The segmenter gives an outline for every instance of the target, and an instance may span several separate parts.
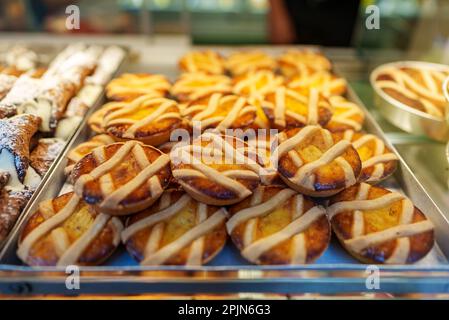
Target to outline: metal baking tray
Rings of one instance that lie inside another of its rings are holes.
[[[102,91],[92,106],[89,108],[84,116],[84,119],[72,133],[67,140],[63,149],[41,179],[39,185],[22,211],[12,230],[11,230],[6,238],[0,242],[0,250],[8,243],[10,237],[13,237],[17,229],[25,218],[35,202],[38,201],[40,192],[45,188],[46,182],[53,174],[53,172],[57,170],[58,164],[62,158],[64,158],[66,154],[70,149],[71,142],[78,135],[78,131],[81,130],[83,121],[88,118],[91,113],[103,102],[105,88],[103,87]],[[30,46],[24,45],[35,51],[40,55],[45,55],[47,63],[50,63],[51,61],[65,46]],[[122,47],[125,52],[125,54],[112,76],[113,78],[119,72],[126,58],[128,50],[126,48]]]
[[[370,76],[370,82],[374,92],[374,103],[381,113],[390,123],[403,130],[410,133],[427,136],[438,141],[446,142],[449,138],[449,103],[446,109],[446,116],[441,118],[433,116],[429,114],[406,105],[388,95],[376,85],[376,78],[381,70],[388,67],[420,67],[428,69],[441,70],[449,71],[449,66],[445,65],[418,61],[402,61],[384,64],[379,66],[373,70]]]
[[[80,267],[80,290],[67,290],[65,283],[67,275],[65,268],[49,267],[34,268],[23,265],[16,256],[18,236],[26,218],[34,212],[41,201],[54,197],[58,194],[65,180],[63,172],[66,162],[65,156],[70,149],[87,139],[90,135],[85,119],[73,138],[55,165],[53,171],[18,225],[0,255],[0,292],[11,294],[64,294],[68,295],[89,294],[101,294],[186,293],[223,293],[248,292],[271,293],[315,293],[328,294],[362,292],[371,292],[367,284],[367,265],[361,264],[353,258],[333,239],[327,251],[314,264],[299,266],[260,266],[248,264],[229,240],[219,255],[208,265],[197,267],[175,266],[139,266],[121,246],[105,265],[92,267]],[[386,139],[382,131],[350,87],[347,98],[361,106],[366,116],[364,130],[377,135],[385,140],[386,145],[399,156],[400,162],[394,175],[381,185],[405,193],[434,223],[437,244],[427,257],[415,265],[377,266],[380,278],[380,287],[378,291],[401,294],[406,293],[425,292],[432,293],[449,292],[449,266],[446,259],[449,255],[449,220],[437,207],[392,145]]]

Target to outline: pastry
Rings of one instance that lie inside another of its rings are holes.
[[[284,82],[284,78],[280,76],[269,70],[260,70],[258,71],[254,71],[238,76],[233,79],[233,92],[238,95],[241,95],[249,97],[253,97],[262,100],[265,95],[270,92],[275,91],[278,87],[282,86]]]
[[[122,240],[125,244],[128,251],[142,265],[176,265],[199,266],[207,263],[219,253],[225,244],[227,239],[225,224],[227,217],[227,213],[225,209],[204,204],[196,201],[182,191],[167,190],[153,206],[129,218],[127,226],[122,233]]]
[[[124,227],[118,217],[112,217],[104,213],[96,211],[71,192],[40,203],[39,208],[26,222],[22,229],[17,252],[18,257],[27,264],[33,266],[57,266],[80,265],[98,265],[107,259],[115,250],[120,242],[120,233]]]
[[[181,71],[186,72],[192,73],[199,72],[211,74],[223,74],[225,70],[224,69],[224,60],[218,53],[208,50],[203,51],[197,51],[188,53],[182,57],[179,63],[179,67]]]
[[[321,206],[317,205],[309,198],[298,193],[291,189],[270,186],[272,187],[260,187],[256,189],[252,197],[246,199],[242,202],[233,206],[229,209],[230,217],[226,225],[228,233],[234,243],[241,252],[242,256],[252,263],[269,265],[286,264],[296,265],[310,263],[316,260],[327,249],[331,236],[330,225],[326,215],[326,210]]]
[[[65,174],[69,175],[76,163],[82,159],[83,157],[91,152],[96,148],[102,146],[114,143],[115,142],[113,138],[105,134],[101,134],[93,137],[89,140],[85,142],[80,144],[73,149],[68,152],[67,157],[67,165],[64,170]]]
[[[98,134],[105,133],[105,132],[102,125],[105,114],[109,112],[110,111],[114,111],[123,108],[126,104],[126,102],[109,102],[104,105],[90,116],[88,120],[88,124],[91,130],[96,133]]]
[[[0,191],[6,186],[8,182],[10,177],[10,173],[6,171],[0,170]]]
[[[146,74],[142,73],[138,74],[125,73],[109,82],[109,83],[106,87],[106,95],[109,100],[122,101],[130,101],[145,94],[153,94],[154,96],[163,97],[169,92],[171,85],[167,78],[165,76],[156,74]]]
[[[181,102],[188,102],[209,96],[214,93],[230,94],[232,91],[231,79],[224,75],[211,75],[203,73],[186,73],[181,75],[179,79],[175,81],[171,89],[171,95]]]
[[[375,85],[392,98],[407,106],[427,113],[437,117],[443,117],[445,113],[445,109],[447,102],[443,93],[443,82],[449,75],[449,68],[445,71],[441,70],[436,70],[428,68],[412,67],[385,67],[379,72],[375,80]]]
[[[18,186],[24,183],[29,165],[30,149],[30,142],[33,135],[37,132],[40,121],[40,119],[34,115],[24,114],[22,115],[18,115],[8,119],[0,119],[0,169],[6,171],[11,175],[10,180],[10,185],[14,186]]]
[[[286,77],[290,78],[298,74],[302,76],[309,76],[315,72],[324,70],[326,71],[330,71],[332,67],[331,63],[321,52],[305,49],[303,50],[290,50],[281,55],[278,59],[278,63],[281,73]]]
[[[248,152],[246,143],[237,138],[208,132],[203,134],[192,142],[192,144],[182,146],[174,150],[170,155],[173,175],[177,181],[191,197],[199,201],[212,205],[228,205],[236,203],[251,195],[253,190],[260,184],[260,174],[263,170],[262,164],[257,157],[253,158]]]
[[[144,145],[135,141],[129,141],[125,143],[116,143],[98,147],[77,162],[71,173],[71,180],[75,182],[74,190],[76,194],[86,202],[102,212],[114,215],[124,215],[137,212],[146,208],[156,201],[168,184],[170,179],[170,160],[169,156],[150,146]]]
[[[326,125],[330,120],[332,116],[332,108],[327,99],[320,94],[317,90],[312,89],[308,95],[301,94],[285,87],[280,87],[267,95],[262,103],[262,107],[269,121],[272,128],[281,129],[296,127],[302,127],[309,124],[312,125],[318,124],[322,126]]]
[[[220,93],[216,93],[211,96],[193,101],[187,105],[183,112],[183,116],[187,119],[191,127],[198,127],[203,131],[209,128],[214,128],[222,133],[227,129],[245,128],[251,126],[255,120],[256,116],[256,107],[249,104],[248,99],[234,95],[224,95]]]
[[[20,216],[21,212],[25,207],[32,196],[33,192],[29,190],[23,190],[11,189],[7,187],[0,190],[0,243],[6,238],[14,226]]]
[[[301,75],[296,75],[288,82],[287,86],[290,88],[303,94],[307,94],[312,88],[319,90],[321,94],[327,97],[334,95],[344,95],[347,89],[347,85],[346,80],[335,75],[327,71],[318,71],[310,75],[303,76]]]
[[[271,57],[265,53],[261,51],[255,50],[250,51],[244,51],[236,52],[230,55],[225,62],[225,66],[228,71],[234,76],[241,75],[251,71],[264,69],[267,70],[274,70],[276,67],[276,61]]]
[[[39,139],[37,147],[34,148],[30,155],[30,164],[38,174],[42,177],[44,176],[65,146],[65,141],[57,138],[46,138],[42,139]]]
[[[330,131],[335,132],[349,130],[360,131],[362,128],[364,120],[364,113],[360,107],[356,104],[347,100],[343,97],[339,96],[330,96],[329,101],[333,110],[333,114],[330,120],[324,127]]]
[[[361,171],[361,161],[357,152],[350,142],[346,140],[335,142],[330,132],[317,126],[307,126],[303,128],[296,128],[281,132],[278,136],[279,144],[273,153],[273,158],[277,160],[277,168],[281,177],[287,185],[301,193],[312,196],[321,197],[331,196],[356,183]]]
[[[401,194],[367,184],[361,183],[351,187],[331,198],[327,210],[333,229],[343,247],[353,256],[364,263],[377,264],[381,263],[390,264],[406,264],[413,263],[423,258],[432,248],[434,244],[434,238],[433,225],[426,217],[408,198]]]
[[[6,96],[13,86],[17,79],[17,77],[9,75],[4,74],[0,74],[0,101]]]
[[[16,115],[18,112],[18,108],[22,106],[26,106],[28,104],[36,104],[35,100],[41,91],[42,84],[42,80],[29,77],[30,76],[23,75],[17,79],[14,83],[12,87],[6,95],[0,102],[0,118],[10,117]]]
[[[394,173],[398,162],[398,157],[388,148],[387,148],[382,140],[374,135],[369,134],[358,133],[348,129],[347,131],[335,133],[333,136],[335,141],[339,141],[343,139],[350,141],[358,153],[362,163],[362,170],[359,179],[359,181],[373,182],[374,183],[385,179]]]
[[[103,128],[105,132],[112,136],[117,140],[126,140],[131,139],[138,140],[144,143],[156,146],[161,144],[170,140],[170,135],[172,131],[182,126],[182,121],[179,108],[175,101],[164,98],[154,98],[152,94],[142,96],[128,103],[122,108],[115,110],[109,110],[105,115],[103,119]]]

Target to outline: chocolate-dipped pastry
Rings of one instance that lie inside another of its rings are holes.
[[[4,240],[11,230],[16,222],[22,211],[31,197],[33,191],[27,190],[9,190],[6,188],[0,191],[0,242]]]
[[[51,165],[60,153],[65,145],[65,143],[63,140],[56,138],[47,138],[45,139],[40,139],[36,148],[31,152],[30,159],[30,164],[42,178],[51,166]]]
[[[38,129],[40,122],[40,118],[29,114],[21,114],[8,119],[4,119],[0,120],[0,169],[7,171],[11,174],[11,179],[18,180],[23,183],[29,164],[29,147],[31,139]]]

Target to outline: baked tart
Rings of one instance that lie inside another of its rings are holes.
[[[108,135],[104,134],[100,134],[93,137],[87,141],[80,144],[68,152],[67,157],[67,164],[64,170],[65,174],[69,175],[77,162],[79,161],[85,156],[90,153],[96,148],[98,147],[115,143],[114,139]]]
[[[274,70],[277,66],[276,61],[272,57],[261,51],[255,50],[250,51],[244,51],[236,52],[230,55],[225,62],[225,66],[228,71],[234,76],[242,75],[251,71],[260,70]]]
[[[330,121],[324,126],[327,129],[332,132],[335,132],[349,130],[360,131],[362,128],[364,120],[364,113],[360,107],[356,104],[347,100],[341,96],[330,96],[329,101],[333,110],[333,114]]]
[[[102,212],[114,215],[124,215],[137,212],[148,207],[157,200],[170,181],[170,160],[169,156],[154,148],[134,141],[129,141],[125,143],[116,143],[104,146],[98,147],[79,161],[72,170],[71,180],[75,182],[74,189],[76,194],[98,210]]]
[[[205,50],[203,51],[196,51],[188,53],[181,58],[179,62],[179,67],[182,72],[186,72],[191,73],[200,72],[210,74],[222,74],[225,72],[224,65],[224,59],[216,52],[209,50]]]
[[[443,82],[449,75],[449,68],[447,71],[416,67],[387,67],[382,69],[377,75],[375,85],[392,98],[410,107],[437,117],[443,117],[445,113],[445,108],[448,104],[443,93]]]
[[[389,149],[381,139],[374,135],[355,132],[351,130],[347,130],[347,131],[335,133],[333,136],[335,141],[339,141],[343,139],[351,142],[353,146],[357,151],[362,163],[362,170],[358,180],[373,183],[381,181],[393,174],[396,169],[398,161],[398,156]]]
[[[96,111],[89,117],[88,122],[89,128],[94,132],[98,134],[105,133],[103,126],[103,121],[105,114],[111,111],[115,111],[120,109],[127,105],[126,102],[109,102],[104,105],[99,109]]]
[[[241,95],[258,99],[263,100],[263,97],[268,93],[273,91],[277,88],[283,85],[285,79],[281,76],[277,75],[273,72],[269,70],[260,70],[251,72],[238,76],[233,79],[233,90],[234,94]]]
[[[220,132],[224,132],[227,129],[245,128],[251,126],[255,120],[256,116],[256,107],[251,105],[246,98],[235,95],[224,95],[220,93],[215,93],[209,97],[196,100],[189,103],[183,111],[183,116],[187,119],[190,126],[193,127],[198,127],[203,131],[209,128],[213,128]]]
[[[253,191],[260,183],[260,175],[264,169],[260,160],[248,148],[244,141],[234,137],[221,135],[210,132],[206,132],[189,144],[174,149],[170,156],[173,176],[189,195],[198,201],[208,204],[222,206],[236,203],[251,195]]]
[[[309,76],[315,72],[324,70],[326,71],[330,71],[332,67],[331,62],[321,53],[317,51],[305,49],[303,50],[290,50],[281,55],[278,59],[278,63],[281,73],[286,77],[290,78],[298,74],[302,76]]]
[[[155,98],[150,94],[138,98],[130,102],[122,108],[108,111],[103,118],[103,130],[115,139],[120,141],[133,139],[138,140],[144,143],[156,146],[161,144],[170,140],[170,135],[172,131],[181,127],[182,121],[179,109],[177,103],[173,100],[162,98]]]
[[[110,81],[106,87],[106,95],[109,100],[120,101],[130,101],[145,94],[152,94],[158,97],[162,97],[166,96],[170,89],[171,85],[167,78],[165,76],[157,74],[151,74],[139,73],[137,74],[125,73],[120,76]]]
[[[227,239],[225,224],[227,217],[227,213],[225,209],[198,202],[182,191],[166,190],[157,202],[147,209],[134,215],[128,219],[127,227],[122,231],[122,240],[130,254],[143,265],[179,265],[196,266],[205,264],[212,260],[223,248]]]
[[[288,82],[287,86],[292,89],[301,93],[305,94],[314,88],[320,91],[324,96],[328,97],[334,95],[344,95],[347,90],[347,84],[346,80],[342,78],[335,75],[328,71],[318,71],[310,75],[303,76],[299,74],[295,76]]]
[[[99,265],[113,253],[120,243],[120,236],[123,226],[119,218],[110,216],[104,213],[97,211],[71,192],[40,203],[39,208],[28,220],[23,227],[20,237],[17,254],[20,259],[25,263],[32,266],[57,266],[80,265]]]
[[[262,103],[262,107],[269,122],[271,127],[281,130],[286,128],[301,127],[308,125],[314,125],[318,124],[322,126],[326,125],[331,119],[333,111],[327,99],[316,90],[312,89],[308,95],[304,95],[282,86],[278,88],[266,95]]]
[[[273,153],[273,158],[277,160],[277,166],[279,174],[286,184],[297,191],[310,196],[323,197],[331,196],[356,183],[362,168],[360,158],[356,150],[349,141],[343,140],[336,142],[329,131],[318,126],[307,126],[303,128],[296,128],[284,131],[278,135],[279,145]]]
[[[228,233],[244,258],[253,263],[267,265],[277,265],[281,264],[294,265],[310,263],[316,260],[327,249],[331,236],[330,227],[325,208],[316,204],[309,198],[291,189],[271,186],[272,187],[259,187],[251,197],[229,208],[230,218],[226,225]]]
[[[209,96],[214,93],[228,94],[232,93],[232,88],[231,79],[224,75],[213,75],[202,73],[186,73],[181,75],[179,79],[175,81],[171,89],[171,95],[181,102],[188,102]]]
[[[334,231],[343,247],[353,256],[364,263],[377,264],[381,263],[388,264],[410,264],[418,261],[427,255],[434,245],[434,238],[433,225],[419,209],[405,196],[399,193],[390,191],[386,189],[369,185],[364,182],[353,186],[331,198],[327,210]]]

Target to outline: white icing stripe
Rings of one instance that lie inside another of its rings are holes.
[[[433,225],[430,221],[427,220],[419,222],[405,225],[401,225],[384,230],[379,232],[371,233],[366,235],[351,239],[345,241],[345,245],[352,251],[359,253],[368,247],[382,243],[387,241],[404,237],[407,237],[433,230]]]
[[[176,169],[172,171],[173,176],[177,179],[181,179],[198,178],[206,178],[208,177],[199,171],[194,169]]]
[[[294,207],[293,220],[294,220],[300,217],[304,212],[304,196],[301,194],[297,194],[294,198]]]
[[[318,105],[319,93],[317,89],[312,88],[310,91],[308,107],[308,124],[314,125],[318,124]]]
[[[305,264],[307,259],[307,251],[306,238],[304,233],[300,233],[292,238],[292,255],[291,264],[296,265],[301,264]]]
[[[50,236],[52,241],[53,247],[58,257],[61,257],[64,253],[70,246],[70,242],[67,233],[64,228],[60,227],[57,228],[51,231]]]
[[[282,156],[286,153],[294,148],[304,140],[310,135],[320,130],[320,127],[316,126],[307,126],[302,129],[296,134],[292,137],[280,143],[278,147],[275,150],[273,154],[274,155],[276,154],[277,158]]]
[[[228,113],[224,119],[217,125],[216,129],[220,131],[224,131],[227,128],[229,128],[239,115],[239,114],[246,102],[246,98],[241,97],[237,99],[232,108]]]
[[[335,203],[328,207],[327,211],[330,219],[332,219],[335,215],[345,211],[364,210],[374,210],[382,208],[390,205],[397,201],[404,199],[404,195],[395,192],[391,192],[378,198],[369,200],[362,200],[344,201]]]
[[[356,237],[361,236],[364,232],[364,217],[363,212],[359,210],[355,210],[353,216],[352,237]],[[371,186],[369,184],[365,183],[360,183],[359,188],[356,196],[356,200],[365,200],[368,198],[369,192]]]
[[[285,87],[281,87],[275,90],[275,96],[274,118],[274,120],[275,124],[284,127],[286,126],[285,115],[285,108],[286,110],[285,101]]]
[[[340,165],[340,166],[344,173],[345,179],[345,186],[349,186],[354,185],[357,181],[352,168],[350,164],[342,157],[339,157],[334,160]]]
[[[397,160],[398,160],[398,158],[395,154],[391,153],[381,155],[372,157],[362,163],[362,169],[381,163],[386,162]]]
[[[82,234],[64,253],[57,262],[57,266],[64,266],[76,264],[83,252],[95,238],[103,229],[110,218],[110,216],[103,213],[99,213],[92,224],[85,233]]]
[[[203,236],[211,231],[225,221],[227,215],[225,209],[223,208],[216,212],[202,223],[196,226],[185,233],[177,239],[162,248],[155,253],[145,258],[141,263],[141,265],[160,265],[162,264],[175,254],[195,240]]]
[[[260,204],[256,206],[250,207],[237,212],[229,219],[226,225],[229,234],[240,224],[246,221],[266,214],[270,212],[286,201],[292,196],[297,193],[293,190],[289,189],[283,189],[274,196],[267,201]]]
[[[153,227],[146,243],[143,256],[146,257],[152,254],[158,250],[163,234],[164,228],[164,223],[160,222],[153,226]]]
[[[124,243],[133,235],[139,231],[145,228],[150,227],[160,222],[167,220],[185,207],[190,203],[191,199],[186,193],[172,205],[161,211],[154,213],[147,217],[136,222],[124,229],[121,235],[122,241]]]
[[[269,236],[256,241],[247,247],[242,250],[242,255],[247,259],[252,262],[257,262],[260,256],[265,252],[269,250],[284,241],[305,230],[321,216],[325,215],[325,211],[323,207],[319,206],[315,206],[309,210],[300,217],[292,222],[281,230]]]
[[[17,254],[22,261],[26,262],[28,257],[29,251],[32,247],[36,241],[37,241],[46,234],[69,218],[75,210],[78,205],[80,200],[78,196],[72,195],[71,199],[67,203],[60,211],[47,220],[42,223],[29,233],[25,238],[19,245],[17,252]]]
[[[257,226],[258,220],[257,218],[254,218],[247,221],[244,232],[243,239],[243,246],[244,248],[251,244],[253,242],[254,236],[255,231]]]
[[[186,266],[198,265],[202,265],[202,259],[204,247],[204,236],[195,240],[190,247],[190,251],[187,259]],[[198,203],[197,210],[197,218],[196,225],[200,224],[207,219],[207,205],[202,203]]]

